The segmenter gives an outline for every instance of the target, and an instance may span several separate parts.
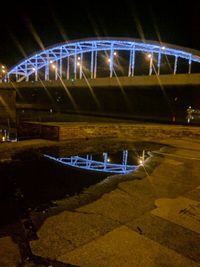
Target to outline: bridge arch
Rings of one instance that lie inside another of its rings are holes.
[[[55,80],[62,78],[64,65],[62,64],[66,58],[65,66],[66,70],[66,78],[70,80],[70,70],[73,74],[73,79],[78,78],[78,72],[79,74],[79,78],[83,78],[84,74],[83,57],[85,54],[89,54],[90,68],[89,66],[90,76],[92,79],[97,77],[97,56],[100,51],[106,51],[108,56],[109,76],[113,77],[114,73],[115,53],[118,51],[127,51],[129,54],[128,67],[127,76],[134,76],[135,72],[136,58],[136,53],[141,52],[147,54],[149,61],[149,70],[148,74],[152,76],[153,68],[155,69],[154,63],[154,59],[156,59],[156,73],[160,76],[161,62],[162,56],[170,56],[174,57],[173,73],[176,74],[178,61],[181,58],[187,61],[188,67],[188,73],[191,73],[191,68],[192,62],[200,63],[200,52],[193,50],[168,44],[161,44],[158,42],[147,41],[145,43],[138,39],[116,38],[100,38],[94,39],[76,40],[56,45],[34,54],[28,58],[22,61],[8,71],[8,72],[4,79],[6,82],[11,80],[16,82],[27,81],[31,78],[38,82],[39,76],[39,72],[43,71],[42,80],[50,80],[50,69],[54,67],[55,75]]]

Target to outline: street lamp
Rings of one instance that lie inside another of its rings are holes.
[[[6,68],[5,65],[1,65],[0,68],[0,82],[4,81],[3,80],[3,76],[4,77],[7,71],[6,72]]]

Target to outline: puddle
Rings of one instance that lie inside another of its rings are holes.
[[[26,216],[32,210],[45,212],[50,207],[57,206],[57,200],[66,199],[78,195],[86,189],[99,183],[109,179],[109,176],[118,175],[126,175],[132,172],[148,158],[152,150],[160,148],[162,145],[148,143],[138,144],[126,144],[120,144],[109,150],[109,145],[105,151],[102,143],[99,154],[96,151],[98,146],[94,146],[86,153],[71,153],[63,147],[59,147],[59,149],[46,149],[43,151],[26,151],[13,157],[13,161],[0,164],[0,175],[1,179],[0,196],[0,208],[1,214],[4,214],[0,224],[4,225],[12,222],[19,217]]]

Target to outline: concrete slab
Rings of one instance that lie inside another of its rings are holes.
[[[160,217],[165,219],[182,226],[186,228],[196,232],[196,233],[200,234],[200,202],[199,202],[189,199],[181,197],[179,197],[175,199],[164,199],[166,198],[156,200],[155,204],[158,208],[150,212],[152,213],[152,214]]]
[[[189,191],[193,190],[195,188],[200,184],[200,180],[199,171],[200,171],[199,166],[195,161],[183,159],[176,159],[178,160],[173,159],[173,164],[171,159],[166,158],[147,178],[152,186],[154,187],[156,196],[159,198],[164,197],[174,198],[184,194]],[[174,163],[177,162],[177,164]]]
[[[132,196],[123,191],[117,189],[113,191],[102,196],[101,198],[94,202],[77,209],[77,211],[82,212],[84,212],[96,214],[100,214],[105,217],[116,221],[122,223],[124,223],[131,220],[144,213],[144,211],[150,210],[154,208],[154,203],[150,201],[146,202],[144,206],[140,206],[140,202],[141,198],[134,198],[134,196]]]
[[[186,266],[200,266],[199,264],[179,254],[174,251],[162,246],[159,244],[133,231],[126,226],[122,226],[110,232],[97,240],[95,240],[65,255],[62,255],[59,259],[60,261],[73,264],[84,267],[91,267],[95,266],[98,267],[107,266],[111,267],[132,266],[141,267],[176,266],[176,267],[181,266],[181,267]]]
[[[179,253],[197,262],[200,262],[200,235],[195,232],[185,228],[185,227],[179,225],[169,221],[157,216],[151,214],[151,213],[147,213],[142,216],[132,221],[127,223],[126,225],[133,230],[154,241],[164,246],[174,250]]]
[[[37,233],[39,239],[30,242],[31,248],[33,253],[39,256],[46,257],[52,259],[56,259],[60,256],[88,242],[101,236],[119,226],[119,223],[116,222],[97,214],[87,214],[76,212],[68,212],[66,211],[54,216],[47,218]]]
[[[12,241],[11,237],[7,236],[8,237],[4,237],[0,238],[0,266],[3,267],[14,267],[19,266],[20,262],[21,262],[19,249],[17,245]]]
[[[200,187],[195,188],[194,190],[187,192],[186,193],[185,195],[184,193],[184,197],[197,201],[199,201],[200,203]]]

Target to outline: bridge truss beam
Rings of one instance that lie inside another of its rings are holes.
[[[106,39],[98,40],[83,40],[66,43],[50,48],[35,54],[32,56],[24,60],[9,70],[8,74],[4,77],[4,81],[7,82],[11,79],[13,81],[19,82],[24,80],[29,82],[30,77],[36,81],[39,79],[48,80],[50,79],[50,68],[54,68],[55,72],[55,80],[62,79],[64,73],[66,73],[66,78],[70,80],[70,69],[73,70],[73,78],[77,80],[79,71],[80,80],[83,76],[84,69],[85,67],[83,58],[85,54],[90,54],[90,78],[96,78],[99,61],[98,52],[105,51],[110,56],[107,59],[109,63],[109,74],[112,78],[115,66],[115,55],[116,51],[127,51],[130,53],[127,77],[128,76],[134,76],[135,72],[136,57],[136,53],[141,52],[145,54],[149,57],[149,75],[152,75],[153,71],[160,75],[161,61],[162,56],[173,56],[175,59],[173,74],[177,74],[177,65],[180,58],[187,60],[188,64],[188,73],[191,73],[191,68],[192,62],[200,63],[200,57],[184,50],[161,46],[160,44],[144,43],[140,41],[119,39],[112,39],[110,40]],[[40,79],[40,71],[44,68],[44,75]],[[68,63],[63,72],[63,65],[64,61]]]

